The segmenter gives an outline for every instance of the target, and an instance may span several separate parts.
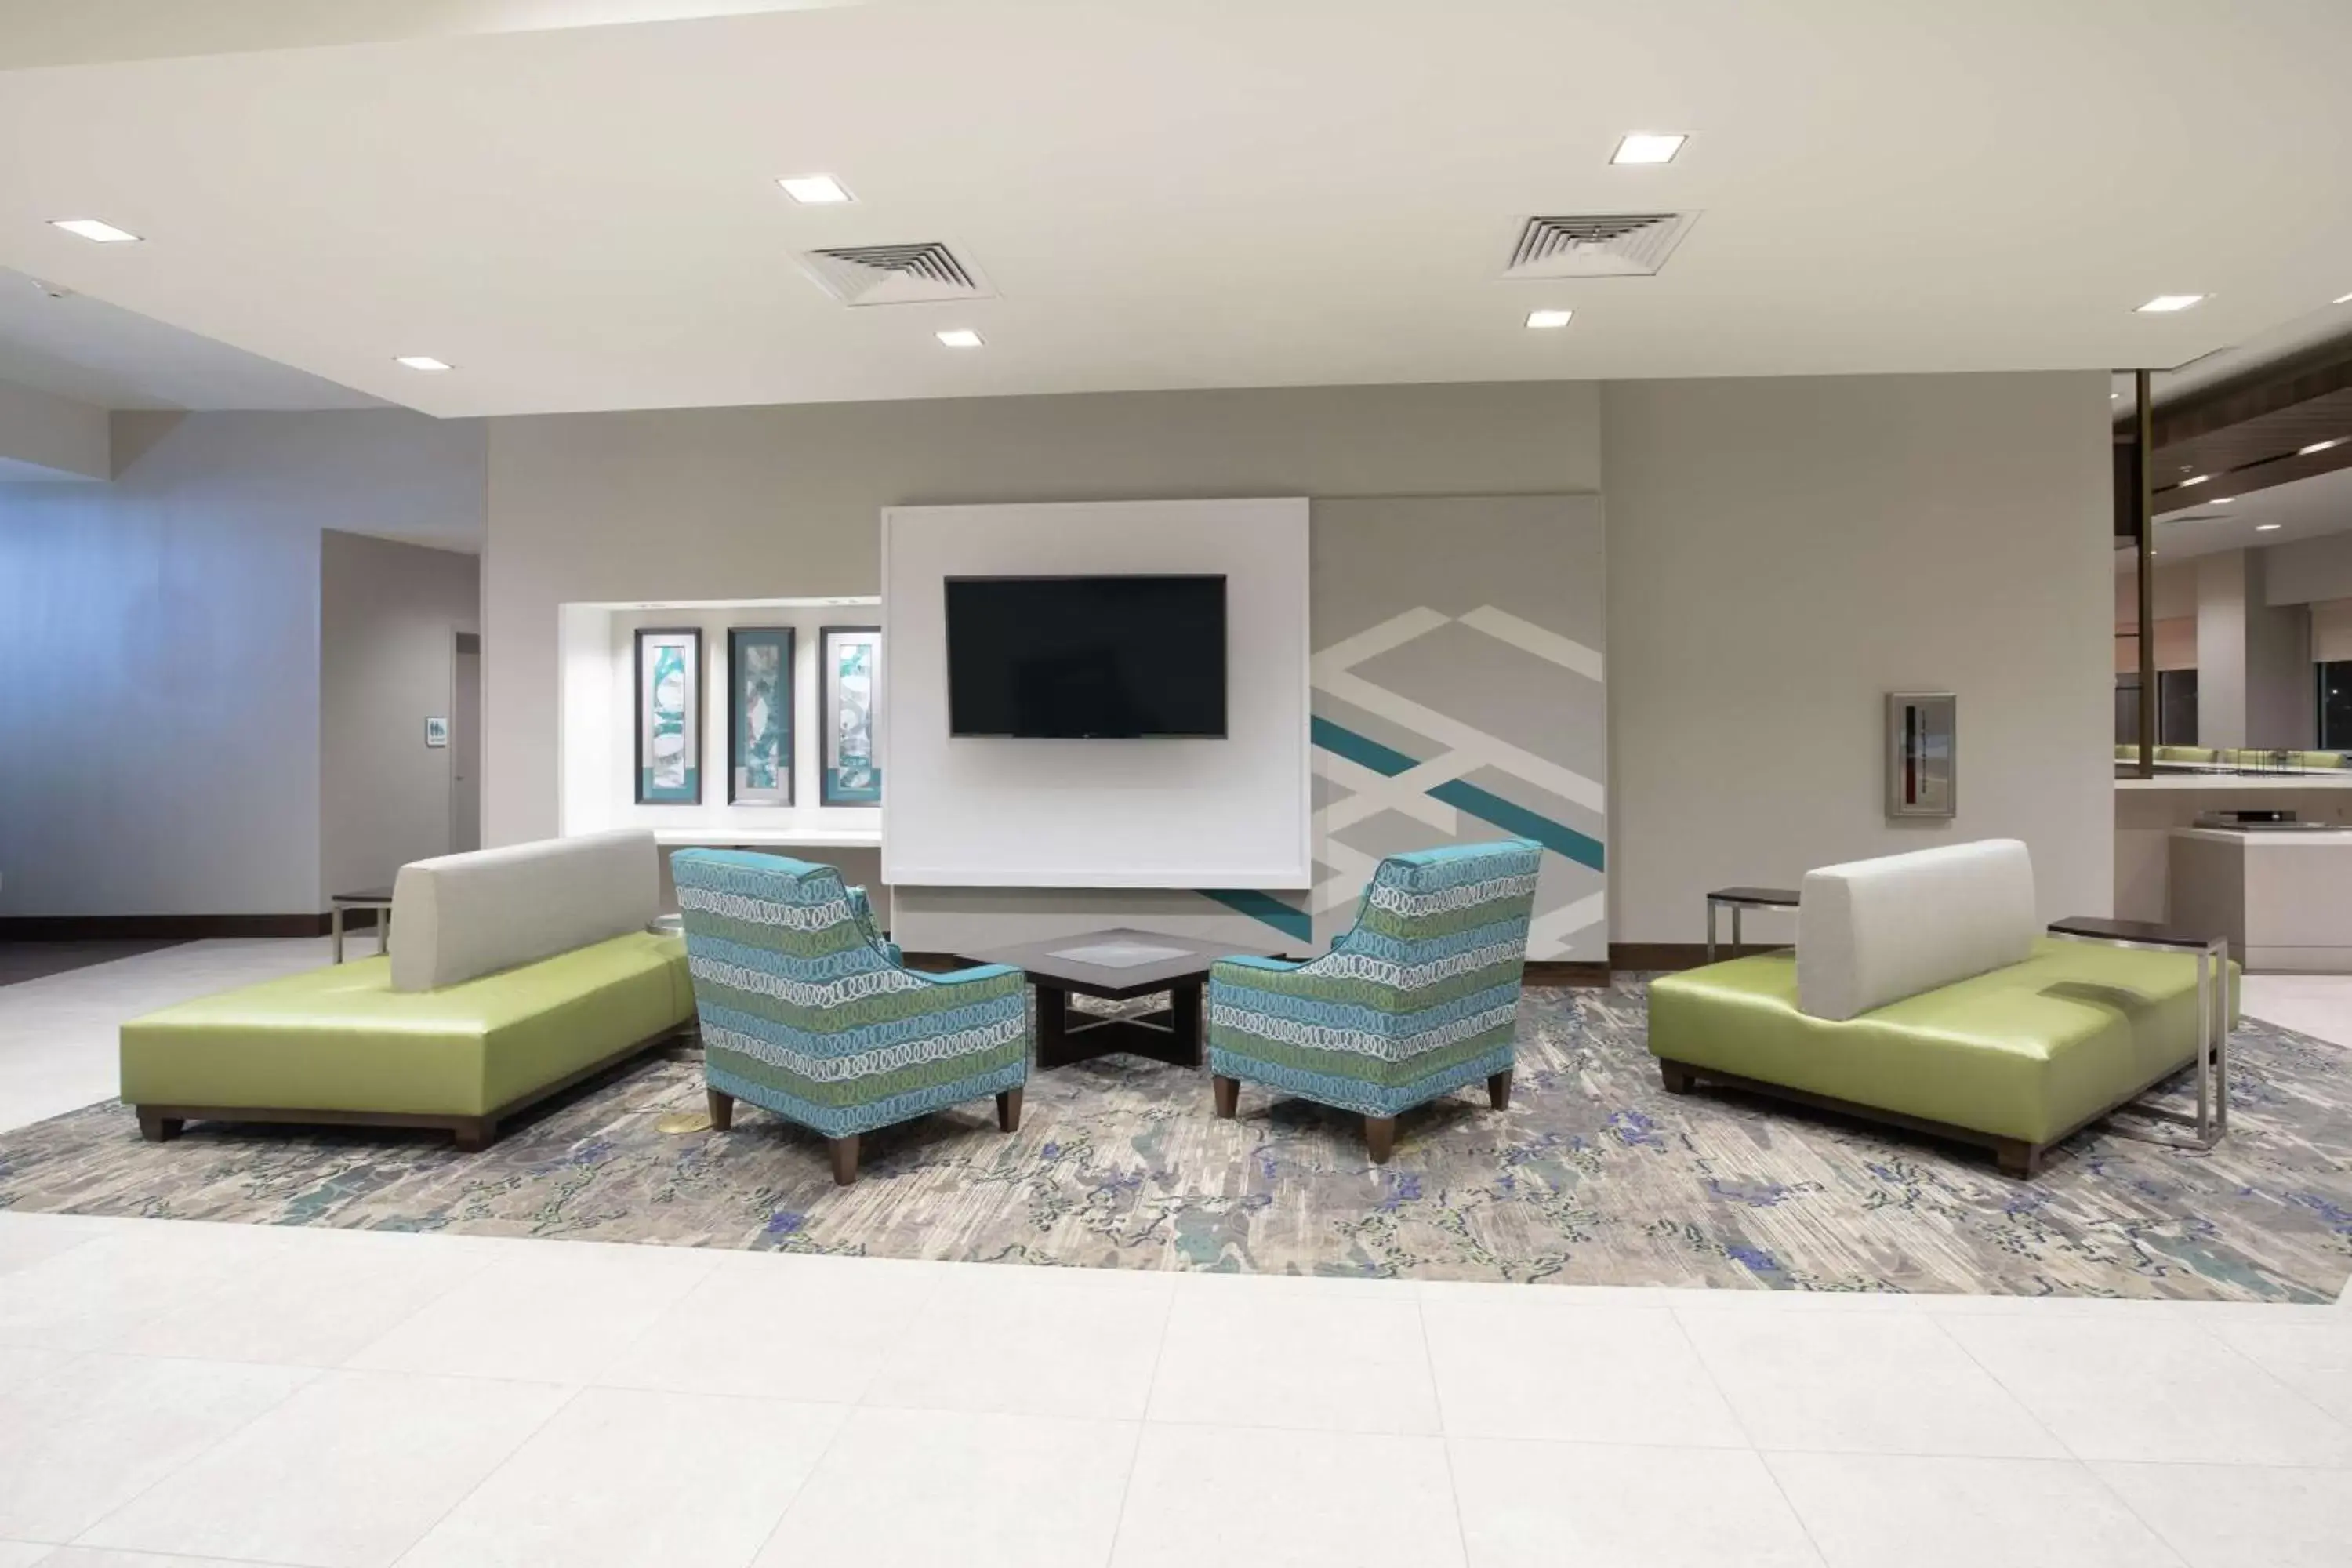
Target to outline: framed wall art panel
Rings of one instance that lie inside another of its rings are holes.
[[[880,692],[881,628],[834,626],[820,629],[821,769],[820,804],[825,805],[879,805],[882,787],[877,752],[877,707]]]
[[[794,631],[791,627],[730,627],[728,634],[727,678],[730,718],[728,804],[789,807],[794,801],[793,666]]]
[[[641,805],[697,805],[701,802],[701,703],[702,635],[698,629],[645,629],[635,634],[635,802]]]

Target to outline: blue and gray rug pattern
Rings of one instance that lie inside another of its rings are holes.
[[[1403,1118],[1392,1163],[1369,1165],[1355,1120],[1244,1086],[1239,1121],[1214,1120],[1205,1074],[1122,1058],[1032,1075],[1022,1131],[1001,1135],[986,1101],[867,1137],[859,1184],[834,1188],[820,1141],[744,1107],[728,1134],[703,1127],[700,1066],[688,1055],[656,1056],[572,1094],[475,1156],[433,1136],[196,1124],[171,1145],[142,1144],[127,1110],[106,1103],[0,1136],[0,1208],[1082,1266],[1606,1285],[2087,1295],[2312,1302],[2333,1300],[2352,1270],[2352,1052],[2254,1022],[2234,1037],[2231,1135],[2212,1153],[2180,1153],[2095,1129],[2066,1143],[2033,1183],[2002,1178],[1980,1152],[1716,1090],[1669,1098],[1643,1046],[1645,987],[1633,976],[1604,990],[1528,989],[1520,1006],[1517,1094],[1507,1113],[1469,1090]]]

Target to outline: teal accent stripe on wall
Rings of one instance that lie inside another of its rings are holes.
[[[1310,911],[1295,907],[1260,889],[1201,889],[1202,894],[1270,926],[1302,943],[1313,944],[1313,921]]]
[[[1533,839],[1563,857],[1597,870],[1604,869],[1604,846],[1591,837],[1518,805],[1457,778],[1426,790],[1427,795],[1519,837]]]
[[[1558,854],[1596,870],[1605,869],[1605,848],[1599,840],[1456,778],[1431,787],[1425,794],[1515,835],[1535,840]],[[1318,716],[1311,720],[1310,733],[1314,744],[1391,778],[1417,764],[1415,759]]]
[[[1415,765],[1415,759],[1320,717],[1310,720],[1310,737],[1315,745],[1391,778]]]

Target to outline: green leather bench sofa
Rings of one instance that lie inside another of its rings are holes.
[[[658,855],[650,832],[621,831],[441,858],[404,867],[395,884],[391,955],[323,968],[173,1006],[124,1024],[121,1032],[121,1099],[136,1108],[143,1135],[163,1142],[195,1120],[447,1128],[461,1150],[485,1147],[505,1118],[692,1025],[696,1009],[682,938],[645,930],[658,910]]]
[[[2027,847],[1996,839],[1811,871],[1801,886],[1797,949],[1740,958],[1658,978],[1649,989],[1649,1044],[1668,1091],[1685,1094],[1706,1081],[1740,1087],[1990,1146],[2005,1173],[2033,1176],[2052,1145],[2132,1100],[2195,1060],[2198,1038],[2196,958],[2045,936],[2038,926]],[[2223,1026],[2236,1018],[2236,966],[2229,965]]]
[[[2252,770],[2339,771],[2352,765],[2352,755],[2337,751],[2287,750],[2161,745],[2154,748],[2154,760],[2159,763]],[[2137,763],[2140,752],[2137,745],[2116,745],[2115,758],[2121,763]]]

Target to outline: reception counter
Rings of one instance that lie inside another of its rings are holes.
[[[2352,770],[2338,773],[2266,774],[2168,773],[2152,779],[2123,778],[2116,782],[2116,916],[2126,919],[2162,921],[2171,913],[2167,900],[2171,834],[2175,829],[2193,827],[2200,814],[2219,810],[2253,808],[2291,810],[2303,821],[2352,826]]]
[[[2228,935],[2233,956],[2252,971],[2352,972],[2352,829],[2275,831],[2190,828],[2174,828],[2168,835],[2168,892],[2172,922],[2197,931]]]

